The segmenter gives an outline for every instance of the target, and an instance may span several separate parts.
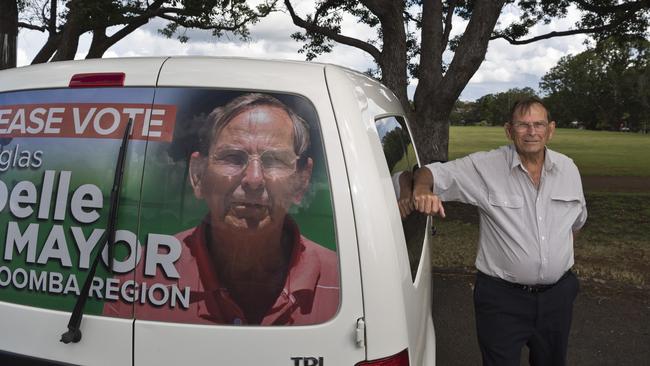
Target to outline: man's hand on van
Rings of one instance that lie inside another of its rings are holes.
[[[433,177],[430,170],[427,168],[419,168],[414,175],[414,184],[412,201],[415,209],[420,212],[427,215],[437,215],[443,218],[446,216],[442,202],[438,196],[433,193]]]
[[[424,190],[420,189],[420,191],[416,186],[413,196],[414,208],[418,211],[424,214],[434,216],[436,215],[444,218],[446,217],[444,207],[440,198],[428,189]]]

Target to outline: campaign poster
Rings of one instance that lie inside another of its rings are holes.
[[[329,320],[338,311],[340,288],[338,254],[326,162],[316,111],[308,99],[295,95],[195,88],[88,88],[0,93],[0,301],[57,310],[71,311],[80,293],[91,263],[103,248],[100,264],[92,282],[85,314],[198,324],[259,325],[284,326],[314,324]],[[101,238],[106,229],[111,192],[119,150],[128,120],[132,120],[117,212],[116,239],[112,262]]]

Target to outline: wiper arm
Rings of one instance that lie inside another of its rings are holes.
[[[128,138],[132,124],[132,119],[129,119],[125,129],[117,160],[113,185],[111,191],[108,220],[107,227],[100,240],[100,247],[94,258],[83,286],[80,295],[77,299],[67,327],[68,331],[62,334],[60,341],[66,344],[79,342],[82,337],[80,326],[83,315],[83,311],[89,295],[89,289],[94,278],[101,254],[105,246],[108,245],[108,262],[109,271],[112,272],[113,266],[113,251],[115,236],[115,228],[117,221],[117,211],[122,180],[124,172],[124,164],[128,142]]]

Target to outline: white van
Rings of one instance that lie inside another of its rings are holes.
[[[435,365],[435,337],[431,313],[430,220],[415,214],[401,221],[396,199],[398,178],[419,164],[404,112],[397,98],[384,86],[365,75],[332,65],[233,58],[174,57],[73,61],[25,67],[0,72],[0,365],[255,365],[306,366]]]

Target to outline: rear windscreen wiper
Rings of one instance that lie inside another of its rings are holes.
[[[132,124],[132,119],[129,119],[122,139],[115,170],[113,185],[111,191],[108,220],[106,229],[98,243],[100,243],[98,251],[95,256],[86,278],[79,297],[77,299],[67,327],[67,331],[61,335],[60,341],[64,343],[76,343],[80,341],[82,337],[80,326],[83,314],[84,307],[89,296],[89,290],[95,274],[104,247],[108,244],[108,267],[110,272],[112,272],[113,266],[113,251],[115,236],[115,228],[117,221],[117,213],[121,184],[124,171],[124,164],[128,143],[128,139]]]

